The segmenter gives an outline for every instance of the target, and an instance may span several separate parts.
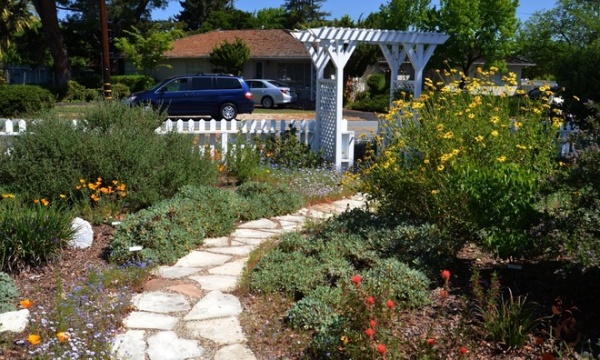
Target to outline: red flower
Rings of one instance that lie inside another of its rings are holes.
[[[376,320],[370,320],[370,321],[369,323],[372,328],[374,328],[377,324]]]
[[[435,343],[435,339],[429,338],[431,339],[427,339],[426,341],[428,345],[433,346]]]
[[[373,338],[375,332],[373,328],[367,328],[365,331],[365,333],[369,338]]]
[[[466,347],[462,346],[461,345],[460,352],[462,354],[466,354],[468,353],[468,349]]]
[[[351,282],[356,286],[360,286],[362,279],[362,277],[360,275],[356,274],[351,277]]]
[[[383,355],[385,355],[387,351],[387,346],[386,348],[385,344],[378,344],[376,347],[377,352]]]
[[[395,306],[395,305],[394,301],[390,300],[389,299],[386,303],[386,305],[390,310],[394,308]]]
[[[367,305],[369,306],[373,306],[375,304],[375,300],[373,296],[368,296],[365,301],[366,301]]]
[[[448,297],[448,292],[445,290],[441,290],[440,292],[440,296],[444,298]]]
[[[447,281],[449,280],[451,275],[449,270],[444,270],[441,272],[441,276],[443,280]]]

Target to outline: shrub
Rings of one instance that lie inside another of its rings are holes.
[[[111,85],[111,89],[112,99],[114,100],[118,100],[123,99],[130,95],[131,91],[127,85],[118,83],[116,83]]]
[[[226,236],[235,230],[236,223],[239,217],[239,208],[240,200],[233,191],[209,186],[185,186],[176,194],[175,198],[193,200],[195,209],[197,216],[202,218],[203,226],[208,237]]]
[[[354,110],[383,113],[387,113],[389,109],[390,105],[390,99],[389,94],[379,94],[359,100],[358,100],[350,104],[349,107]]]
[[[59,206],[53,204],[49,205],[46,199],[39,199],[37,204],[29,206],[15,203],[3,206],[0,212],[0,237],[2,244],[0,251],[0,271],[19,271],[25,268],[38,266],[50,260],[58,254],[75,232],[71,229],[72,215]]]
[[[6,312],[13,311],[17,310],[14,304],[19,295],[16,285],[13,279],[7,274],[3,272],[0,272],[0,314]]]
[[[284,320],[291,328],[299,330],[315,330],[319,328],[321,324],[331,321],[336,314],[330,303],[315,295],[316,290],[308,296],[295,303],[286,313],[284,317]],[[325,289],[329,290],[332,288],[321,286],[320,289]]]
[[[91,89],[84,86],[80,84],[74,80],[69,80],[67,83],[66,89],[63,96],[61,100],[64,101],[89,101],[96,100],[100,95],[99,91],[95,88]]]
[[[259,173],[260,155],[260,151],[256,146],[256,142],[248,140],[242,133],[237,133],[234,144],[230,144],[226,153],[225,160],[227,175],[235,178],[238,185],[246,182]],[[217,149],[213,157],[220,162],[221,156]]]
[[[147,75],[112,75],[111,80],[113,85],[120,84],[126,85],[130,90],[132,92],[137,92],[145,90],[150,88],[156,83],[156,79],[151,76]]]
[[[0,85],[0,116],[5,117],[9,117],[22,116],[26,114],[52,108],[55,104],[55,100],[51,92],[38,86],[32,85]]]
[[[197,202],[191,199],[173,198],[175,199],[166,200],[151,207],[129,216],[116,228],[109,246],[109,259],[114,262],[122,264],[132,260],[150,260],[159,264],[171,264],[188,253],[192,249],[201,244],[205,237],[204,222],[201,214],[196,211]],[[131,246],[141,246],[143,250],[136,252],[130,251]]]
[[[314,168],[322,165],[323,161],[321,152],[312,151],[308,145],[300,141],[297,135],[298,129],[290,124],[290,128],[278,137],[268,137],[262,146],[262,156],[267,163],[274,166],[294,169],[303,168]]]
[[[217,167],[200,153],[189,136],[174,133],[156,134],[154,130],[163,120],[161,114],[137,108],[131,108],[119,102],[111,101],[97,103],[86,107],[83,121],[74,126],[69,122],[61,121],[52,113],[45,114],[42,121],[37,122],[28,128],[27,132],[14,138],[11,154],[0,153],[0,185],[16,193],[26,194],[31,199],[43,197],[58,199],[59,194],[64,194],[81,179],[117,179],[127,185],[126,207],[130,210],[136,210],[173,196],[183,185],[200,185],[215,184],[218,175]]]
[[[367,79],[367,85],[372,95],[377,95],[382,94],[385,92],[386,88],[386,82],[385,75],[381,74],[371,74]]]
[[[386,134],[378,146],[380,153],[372,167],[366,170],[365,191],[380,205],[381,211],[411,220],[415,219],[435,225],[448,233],[450,248],[456,248],[463,241],[474,240],[503,257],[518,256],[530,256],[548,249],[551,244],[544,238],[533,236],[531,229],[542,221],[544,216],[536,207],[548,190],[549,179],[560,171],[556,157],[556,120],[542,118],[544,104],[524,100],[519,117],[511,117],[505,97],[456,91],[448,85],[441,91],[428,93],[413,101],[398,100],[384,121],[382,132]],[[482,85],[478,78],[467,84],[467,89],[475,89]],[[430,81],[426,87],[436,87]]]
[[[240,209],[240,220],[253,220],[263,218],[269,218],[278,215],[291,213],[301,208],[304,203],[303,197],[299,194],[292,191],[286,186],[269,184],[258,182],[249,182],[243,184],[236,189],[236,193],[243,199]]]

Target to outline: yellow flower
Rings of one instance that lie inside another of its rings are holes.
[[[430,162],[430,160],[429,159],[425,159],[424,162],[425,164],[429,164]]]
[[[117,185],[118,183],[118,181],[116,180],[114,180],[112,181],[113,185]]]
[[[432,190],[431,193],[433,195],[437,195],[439,192],[439,190]]]
[[[478,142],[480,142],[484,140],[484,137],[480,135],[479,135],[475,137],[475,140]]]
[[[82,184],[85,184],[86,182],[86,180],[85,179],[81,179],[78,181]]]
[[[22,308],[27,309],[31,308],[33,306],[34,302],[29,299],[25,299],[21,301],[19,303]]]
[[[36,345],[40,343],[40,336],[35,334],[32,334],[28,336],[27,341],[32,345]]]
[[[443,136],[444,139],[451,139],[453,136],[453,132],[452,131],[445,133]]]
[[[98,202],[100,199],[98,195],[94,194],[93,193],[90,197],[94,202]]]
[[[48,206],[49,205],[49,201],[47,199],[43,198],[40,200],[41,202],[44,206]]]
[[[580,98],[574,95],[573,94],[573,99],[576,101],[580,101]]]
[[[444,169],[444,165],[438,165],[437,168],[438,171],[443,171]]]
[[[515,146],[519,149],[520,149],[524,150],[528,148],[527,147],[519,144],[518,144]]]
[[[459,154],[460,150],[456,149],[453,149],[452,151],[452,155],[456,155],[455,156]]]
[[[440,159],[442,161],[440,162],[445,162],[450,159],[453,155],[451,154],[443,154]]]
[[[495,130],[491,132],[491,135],[494,136],[498,136],[499,135],[498,131]]]
[[[349,340],[347,336],[341,336],[340,341],[341,339],[341,341],[344,345],[348,344]]]
[[[438,132],[439,131],[443,131],[444,129],[444,125],[442,124],[438,124],[436,128]]]
[[[56,336],[61,343],[69,340],[70,336],[70,334],[66,332],[58,332]]]
[[[91,183],[89,183],[87,187],[92,190],[95,190],[97,188],[97,184]]]
[[[15,195],[13,194],[2,194],[2,198],[15,198]]]
[[[497,116],[493,116],[490,121],[491,123],[496,124],[500,121],[500,118]]]
[[[472,113],[471,112],[468,116],[469,119],[471,119],[475,118],[475,115]]]
[[[66,198],[66,195],[64,194],[60,194],[59,197],[62,198]]]
[[[506,161],[506,156],[501,156],[496,159],[500,162],[502,162]]]
[[[40,203],[39,199],[35,199],[32,201],[36,204],[39,204]]]

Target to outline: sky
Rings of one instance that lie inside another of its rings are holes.
[[[365,18],[371,13],[376,12],[382,4],[387,4],[390,0],[327,0],[323,3],[322,10],[331,13],[331,18],[340,18],[344,15],[348,15],[356,22],[360,17]],[[520,0],[516,15],[523,21],[527,20],[534,12],[544,10],[549,10],[553,8],[555,4],[556,0]],[[253,12],[265,8],[282,6],[285,0],[234,0],[234,5],[237,9],[249,12]],[[152,12],[152,17],[156,20],[169,18],[179,14],[181,8],[179,4],[179,0],[169,0],[171,5],[165,10],[160,10]],[[431,0],[431,6],[439,6],[439,0]]]

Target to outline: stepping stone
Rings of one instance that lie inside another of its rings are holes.
[[[220,247],[216,247],[207,249],[207,251],[215,253],[227,254],[229,255],[244,256],[248,255],[252,250],[252,246],[243,245],[245,246],[240,246]]]
[[[275,217],[276,221],[277,219],[281,224],[281,221],[296,223],[301,224],[305,222],[305,217],[300,215],[286,215],[282,216]]]
[[[147,354],[151,360],[180,360],[199,357],[203,354],[204,350],[200,345],[198,341],[178,338],[175,332],[169,331],[164,331],[147,338],[148,346]]]
[[[125,333],[116,335],[113,341],[113,353],[116,359],[141,360],[145,360],[146,358],[145,351],[146,353],[146,343],[144,340],[145,331],[141,330],[129,330]]]
[[[178,318],[169,315],[135,311],[131,313],[124,319],[123,323],[127,328],[144,329],[172,330],[178,321]]]
[[[157,274],[161,277],[172,279],[177,279],[181,278],[186,277],[199,271],[199,269],[194,267],[172,266],[162,266],[158,268]]]
[[[229,317],[199,321],[190,321],[185,324],[186,329],[190,332],[190,336],[194,337],[200,337],[208,339],[215,342],[220,345],[238,343],[246,341],[244,334],[239,321],[236,317]],[[234,360],[238,358],[230,358]]]
[[[211,291],[215,290],[223,292],[227,292],[232,291],[236,288],[239,278],[237,276],[219,275],[203,275],[201,276],[194,276],[190,277],[190,279],[198,282],[203,290]]]
[[[204,239],[203,242],[203,246],[208,248],[213,247],[224,247],[229,246],[229,238],[227,237],[220,237],[218,238],[212,238]]]
[[[257,360],[252,351],[245,346],[241,344],[234,344],[222,348],[217,351],[213,359],[214,360],[230,360],[234,359],[239,360]]]
[[[224,317],[236,316],[242,312],[241,304],[238,298],[229,294],[224,294],[219,291],[211,291],[193,307],[193,308],[183,319],[187,321],[192,320],[203,320]]]
[[[148,281],[143,285],[143,291],[146,292],[159,291],[167,288],[174,285],[180,284],[183,282],[180,280],[175,280],[159,278],[155,278]]]
[[[236,240],[244,242],[245,241],[241,239],[265,239],[274,236],[274,234],[270,232],[261,231],[253,229],[237,229],[231,236],[236,238]]]
[[[256,220],[245,223],[238,226],[238,229],[277,229],[278,227],[278,223],[268,219],[258,219],[260,220]]]
[[[304,223],[299,224],[299,223],[292,222],[282,220],[280,223],[283,231],[293,231],[301,229],[304,224]]]
[[[183,294],[174,294],[158,291],[156,292],[151,292],[139,294],[133,297],[132,301],[132,305],[134,305],[137,310],[142,311],[161,313],[168,313],[173,312],[188,311],[191,307]]]
[[[216,266],[221,265],[230,260],[231,256],[224,255],[218,254],[202,251],[192,251],[187,255],[179,260],[174,266],[187,267],[200,267],[200,268]]]
[[[227,263],[223,265],[209,269],[208,272],[214,275],[226,275],[240,277],[246,265],[248,258],[244,258],[231,262]]]
[[[183,284],[171,286],[167,289],[169,290],[180,293],[181,294],[186,295],[191,297],[200,298],[204,295],[201,289],[197,286],[193,284],[185,283],[187,284]]]
[[[21,333],[25,330],[29,322],[30,311],[26,309],[24,309],[17,311],[12,311],[0,314],[0,333],[5,332]]]
[[[256,249],[255,248],[266,240],[266,238],[236,238],[236,240],[244,244],[245,245],[249,245],[252,250]],[[272,233],[269,237],[274,236]]]

